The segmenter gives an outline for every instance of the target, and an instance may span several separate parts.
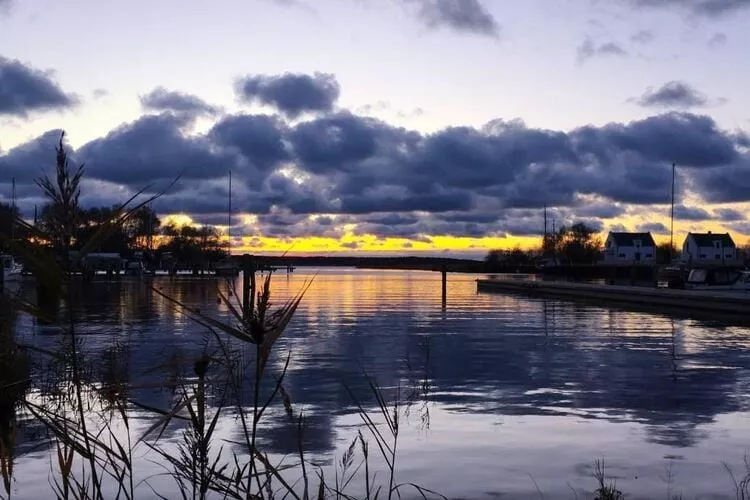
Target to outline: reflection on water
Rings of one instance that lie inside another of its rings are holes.
[[[591,467],[595,458],[604,457],[621,490],[646,497],[665,496],[664,469],[672,462],[676,487],[691,497],[708,493],[733,495],[733,486],[721,462],[740,463],[750,444],[748,402],[750,329],[554,300],[476,293],[475,276],[450,275],[447,309],[441,309],[440,273],[354,270],[320,270],[283,338],[272,370],[280,371],[287,351],[292,357],[284,383],[296,405],[307,413],[306,448],[327,462],[351,437],[358,422],[344,382],[363,400],[369,400],[363,369],[386,388],[404,387],[411,401],[400,447],[399,476],[447,494],[472,498],[501,495],[538,497],[535,480],[548,498],[573,496],[570,488],[592,490]],[[204,352],[207,333],[150,288],[151,281],[96,282],[79,292],[80,319],[87,357],[110,364],[112,377],[130,382],[130,396],[152,406],[167,407],[170,396],[164,389],[164,372],[151,369]],[[152,283],[167,295],[227,321],[231,313],[216,300],[216,281],[158,278]],[[282,411],[271,411],[261,436],[266,451],[283,454],[296,452],[296,442]],[[17,334],[23,341],[51,349],[60,341],[53,331],[25,315],[16,319]],[[272,292],[278,305],[296,293],[313,272],[300,269],[293,275],[275,275]],[[23,472],[44,470],[48,463],[42,451],[29,452],[18,463],[19,487],[30,480]],[[241,432],[229,422],[227,434]]]

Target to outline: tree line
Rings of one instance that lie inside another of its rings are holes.
[[[62,254],[62,248],[72,252],[81,249],[85,242],[90,242],[95,234],[102,234],[101,228],[107,227],[106,236],[97,240],[93,248],[88,248],[88,252],[116,253],[128,258],[140,251],[146,259],[160,259],[168,254],[172,260],[192,265],[216,262],[226,257],[228,253],[221,239],[221,233],[212,226],[177,226],[172,223],[164,224],[150,206],[144,205],[133,211],[122,223],[114,224],[124,209],[123,205],[84,208],[79,205],[80,183],[84,173],[83,165],[74,171],[69,167],[61,136],[57,152],[57,171],[66,179],[64,188],[69,191],[70,196],[63,198],[56,194],[58,187],[47,178],[38,179],[37,183],[44,194],[47,202],[35,213],[32,230],[17,222],[21,214],[15,205],[0,202],[0,253],[11,253],[12,241],[21,241]]]
[[[485,259],[490,264],[498,265],[502,264],[513,267],[518,266],[531,266],[543,259],[548,259],[562,265],[583,265],[596,263],[602,259],[603,251],[603,243],[596,230],[582,222],[577,222],[568,227],[564,226],[557,231],[544,235],[541,247],[528,250],[523,250],[519,247],[509,250],[503,250],[497,249],[489,251]],[[656,264],[668,264],[673,257],[679,254],[677,248],[667,243],[663,243],[656,246]]]

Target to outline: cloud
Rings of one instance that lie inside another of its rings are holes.
[[[340,87],[334,75],[323,73],[316,73],[312,75],[286,73],[282,75],[270,76],[259,75],[242,77],[236,82],[235,89],[240,100],[248,104],[258,103],[271,106],[290,118],[296,118],[305,112],[328,112],[332,111],[340,95]]]
[[[12,60],[0,56],[0,116],[5,115],[26,118],[30,112],[37,112],[68,109],[78,104],[79,100],[77,96],[73,94],[65,93],[53,79],[50,74],[27,66],[17,60]]]
[[[479,34],[494,37],[499,36],[500,26],[496,19],[479,0],[407,0],[408,2],[418,4],[418,17],[428,28],[439,28],[444,27],[460,33]]]
[[[723,33],[718,32],[711,36],[707,43],[710,48],[716,48],[724,45],[727,43],[728,39],[727,35]]]
[[[601,44],[597,44],[590,38],[586,38],[582,44],[577,48],[577,59],[580,65],[592,58],[597,57],[604,57],[608,56],[621,57],[625,57],[629,54],[620,46],[613,42],[608,42]]]
[[[702,107],[708,105],[709,101],[706,95],[698,91],[686,83],[678,81],[669,81],[656,90],[650,88],[639,98],[635,101],[642,107],[660,107],[681,108],[685,109],[693,107]]]
[[[646,45],[654,41],[655,37],[652,31],[648,30],[640,30],[633,34],[630,38],[632,42]]]
[[[530,127],[519,121],[494,120],[481,127],[447,127],[427,134],[341,110],[292,124],[279,115],[239,114],[219,117],[205,133],[190,133],[192,119],[179,113],[148,114],[72,151],[75,161],[87,162],[86,196],[91,203],[111,204],[126,199],[135,190],[155,182],[154,191],[181,175],[180,182],[154,204],[160,213],[186,212],[203,221],[225,221],[228,198],[228,172],[233,171],[233,211],[258,215],[258,224],[237,227],[233,234],[275,235],[281,238],[310,235],[341,236],[343,225],[351,224],[357,234],[405,237],[415,241],[428,235],[480,236],[539,235],[543,229],[542,207],[546,204],[558,226],[582,220],[592,223],[635,212],[652,204],[669,204],[672,161],[681,166],[677,197],[684,197],[684,189],[711,202],[750,201],[750,140],[745,134],[720,129],[711,117],[684,112],[671,112],[629,122],[591,125],[560,131]],[[0,155],[0,171],[17,176],[26,208],[38,193],[31,180],[52,165],[58,131],[52,131]],[[706,220],[712,217],[704,208],[678,206],[677,219]]]
[[[750,7],[750,0],[627,0],[633,5],[637,7],[652,8],[672,8],[684,10],[694,15],[710,17],[717,17],[744,9]]]
[[[619,223],[617,224],[613,224],[608,227],[608,230],[612,232],[629,232],[628,228],[624,225]]]
[[[730,208],[718,208],[713,211],[713,217],[718,218],[722,221],[725,222],[746,221],[746,215],[740,211]]]
[[[139,187],[165,181],[171,181],[181,176],[184,181],[214,178],[225,175],[234,164],[232,155],[225,151],[215,151],[205,137],[186,137],[181,129],[185,122],[179,117],[167,114],[162,115],[146,115],[131,123],[120,126],[103,137],[90,142],[79,149],[78,154],[81,159],[86,162],[88,175],[101,179],[133,187]]]
[[[55,148],[58,144],[63,130],[50,130],[36,138],[17,146],[6,153],[0,156],[0,170],[3,180],[14,178],[20,183],[33,184],[33,180],[51,171],[54,166],[55,156]]]
[[[109,95],[109,91],[105,89],[101,88],[98,88],[94,90],[93,89],[92,96],[94,99],[100,99]]]
[[[140,97],[140,102],[144,109],[152,111],[169,111],[192,114],[199,114],[214,115],[220,112],[218,108],[209,104],[203,100],[196,96],[175,91],[170,91],[162,87],[157,87],[149,93]]]
[[[224,118],[215,124],[208,134],[214,143],[230,149],[241,157],[240,162],[264,172],[268,172],[290,158],[290,154],[285,143],[286,127],[284,123],[275,117],[267,115],[232,115]]]
[[[670,230],[662,223],[645,223],[637,226],[637,232],[649,232],[657,234],[669,234]]]
[[[690,207],[682,205],[676,205],[674,211],[675,219],[680,220],[698,221],[707,220],[711,218],[711,216],[708,211],[702,208],[698,207]]]

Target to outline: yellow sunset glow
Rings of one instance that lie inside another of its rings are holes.
[[[540,247],[542,227],[537,235],[526,236],[510,235],[503,237],[470,237],[439,235],[426,235],[413,239],[398,237],[379,237],[373,234],[356,234],[357,224],[338,224],[337,229],[343,235],[339,238],[317,236],[299,237],[235,236],[232,253],[268,254],[275,255],[284,253],[304,255],[349,254],[357,253],[370,254],[419,254],[443,252],[460,253],[464,252],[481,253],[494,249],[532,249]],[[616,218],[600,219],[605,229],[598,235],[604,240],[610,227],[620,224],[630,231],[635,231],[644,224],[660,224],[669,229],[668,205],[629,210],[626,214]],[[730,229],[720,221],[688,221],[676,219],[674,226],[674,243],[679,248],[688,232],[729,232],[739,246],[750,243],[748,237]],[[179,227],[187,225],[195,227],[201,226],[190,215],[182,213],[162,216],[162,224],[173,224]],[[237,214],[234,219],[244,227],[243,233],[247,234],[258,228],[258,216],[251,214]],[[747,203],[722,206],[750,214]],[[652,233],[657,243],[669,242],[669,234]],[[307,217],[311,222],[319,217],[326,216],[336,220],[336,214],[320,214]],[[226,225],[217,225],[216,227],[222,234],[221,238],[226,241]]]

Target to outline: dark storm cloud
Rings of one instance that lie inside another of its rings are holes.
[[[608,42],[600,44],[595,43],[591,38],[586,38],[582,44],[577,48],[577,57],[579,64],[582,64],[588,60],[595,57],[604,56],[624,57],[629,54],[619,45],[613,42]]]
[[[249,104],[258,103],[271,106],[290,118],[295,118],[306,112],[328,112],[332,111],[340,94],[340,87],[334,75],[323,73],[317,73],[313,75],[286,73],[282,75],[271,76],[257,75],[240,78],[236,83],[236,91],[240,100]]]
[[[3,180],[15,178],[18,183],[24,183],[33,184],[33,180],[51,172],[54,167],[55,155],[55,148],[58,144],[61,136],[62,130],[51,130],[32,140],[17,146],[0,156],[0,170]]]
[[[746,155],[741,161],[721,168],[703,170],[693,173],[692,177],[696,187],[707,202],[714,203],[722,203],[750,201],[750,159]]]
[[[698,221],[707,220],[711,218],[711,216],[708,211],[702,208],[698,207],[692,207],[681,205],[677,205],[674,209],[674,214],[676,219],[681,220]]]
[[[750,7],[750,0],[627,0],[633,5],[638,7],[653,8],[672,8],[684,10],[696,15],[711,17],[715,17],[732,12],[741,10]]]
[[[599,203],[591,203],[580,206],[573,209],[576,215],[580,217],[605,218],[615,218],[625,213],[626,209],[622,205],[605,202]]]
[[[719,219],[724,222],[731,222],[742,221],[746,220],[746,214],[734,209],[730,208],[721,208],[713,210],[714,217]]]
[[[78,96],[64,92],[48,73],[27,66],[17,60],[12,60],[0,56],[0,116],[5,115],[26,118],[30,112],[37,112],[68,109],[78,104]]]
[[[236,150],[249,164],[264,172],[268,171],[276,167],[282,162],[289,159],[290,155],[284,142],[286,127],[280,120],[275,117],[267,115],[233,115],[224,118],[213,126],[208,136],[218,145]]]
[[[650,88],[639,98],[635,101],[642,107],[659,107],[682,108],[700,107],[705,106],[709,103],[708,97],[688,84],[680,81],[671,81],[656,89]]]
[[[185,124],[179,117],[167,114],[161,115],[146,115],[131,123],[120,126],[102,138],[91,141],[79,150],[79,157],[86,162],[88,175],[98,178],[135,187],[139,187],[159,181],[171,181],[181,175],[183,181],[199,179],[210,179],[226,175],[232,164],[232,155],[215,149],[205,137],[186,137],[180,128]]]
[[[460,33],[467,33],[491,36],[498,36],[500,29],[499,24],[495,18],[479,0],[405,0],[409,3],[417,4],[419,18],[427,27],[436,28],[444,27]]]
[[[637,232],[650,232],[656,234],[669,234],[669,229],[664,224],[660,223],[646,223],[638,226],[637,228]]]
[[[174,91],[170,91],[162,87],[158,87],[149,93],[140,97],[141,104],[145,109],[153,111],[170,111],[194,114],[201,114],[214,115],[218,113],[218,108],[209,104],[198,97],[193,95]]]
[[[262,229],[281,237],[309,234],[338,234],[342,224],[357,224],[360,231],[414,238],[427,234],[471,235],[540,234],[543,229],[542,206],[547,205],[558,226],[578,220],[596,221],[620,216],[635,205],[670,203],[672,161],[679,165],[681,182],[677,186],[678,197],[688,187],[709,201],[750,201],[750,159],[746,150],[750,140],[745,134],[721,130],[710,117],[676,111],[626,123],[581,127],[564,132],[528,127],[520,121],[495,120],[480,128],[450,127],[426,134],[347,112],[336,112],[291,125],[277,116],[244,114],[221,117],[206,134],[188,135],[193,118],[181,112],[144,116],[80,147],[72,156],[87,163],[87,177],[104,185],[96,194],[102,202],[155,182],[161,187],[181,174],[181,181],[154,206],[161,212],[183,212],[211,220],[221,220],[228,203],[228,172],[233,174],[233,208],[235,213],[272,214],[277,218],[261,220]],[[54,131],[0,155],[0,168],[32,186],[28,165],[52,166],[58,131]],[[709,218],[706,213],[683,212],[678,207],[677,218]],[[337,215],[321,219],[307,217],[319,214]],[[110,188],[122,185],[128,188],[121,192]]]

